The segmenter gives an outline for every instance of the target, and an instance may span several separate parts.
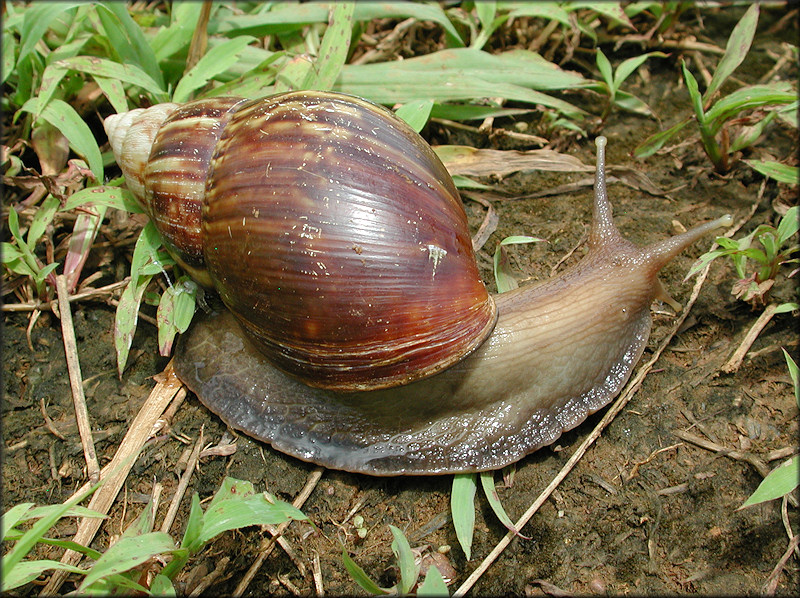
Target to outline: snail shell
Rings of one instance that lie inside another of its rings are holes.
[[[481,298],[471,309],[488,314],[490,335],[464,358],[414,380],[410,371],[403,374],[406,384],[361,391],[319,388],[283,371],[291,369],[264,349],[262,337],[233,309],[197,319],[176,348],[175,369],[182,381],[224,422],[293,456],[333,468],[375,475],[434,474],[487,470],[502,467],[551,442],[608,403],[628,380],[647,343],[651,324],[649,306],[656,297],[673,303],[657,279],[657,272],[677,254],[704,235],[732,221],[728,215],[642,249],[622,238],[613,223],[605,185],[603,137],[599,141],[593,219],[587,253],[578,263],[553,278],[485,300],[468,284],[469,294]],[[245,102],[221,130],[219,147],[212,154],[200,211],[199,230],[222,242],[228,226],[239,244],[251,249],[257,242],[235,226],[236,217],[211,217],[220,187],[237,199],[246,196],[245,218],[255,195],[272,196],[270,186],[254,191],[252,154],[258,154],[262,172],[266,169],[262,151],[246,134],[242,141],[226,141],[250,119],[238,117],[244,108],[261,127],[283,122],[278,139],[304,124],[303,110],[322,101],[331,109],[340,102],[350,110],[333,136],[330,129],[304,128],[319,137],[344,137],[348,150],[319,150],[337,163],[332,172],[326,160],[312,158],[324,142],[297,138],[280,146],[283,154],[301,149],[293,170],[305,172],[312,163],[317,171],[302,182],[323,197],[349,186],[340,179],[341,169],[357,170],[355,156],[364,150],[369,161],[406,160],[406,152],[386,149],[404,146],[393,138],[397,129],[409,135],[394,119],[360,99],[317,93],[289,94],[263,101],[272,104],[288,103],[298,108],[276,108],[283,117],[265,119],[261,110]],[[431,186],[447,199],[425,199],[445,208],[453,222],[426,212],[415,212],[414,223],[436,222],[438,234],[451,238],[451,245],[435,244],[448,252],[432,268],[430,255],[417,255],[431,269],[415,270],[419,288],[431,277],[438,285],[451,286],[450,278],[439,277],[441,263],[453,252],[473,257],[467,240],[460,241],[463,213],[449,197],[458,198],[440,164],[430,160],[414,138],[414,160],[422,159],[434,174],[427,176],[403,164],[401,176],[394,176],[396,163],[370,166],[368,180],[388,173],[392,183],[380,194],[392,200],[390,211],[401,210],[395,186],[414,189]],[[406,232],[401,235],[363,225],[354,229],[364,236],[387,236],[399,244],[410,230],[401,217],[397,222]],[[331,322],[344,315],[335,309],[318,305],[310,321]],[[219,164],[239,142],[246,148],[222,178]],[[274,245],[303,238],[273,232],[269,226],[260,231]],[[372,291],[360,285],[373,282],[364,278],[345,286],[350,296]],[[361,111],[380,115],[374,132],[362,126]],[[209,264],[214,261],[214,245],[204,241],[202,253]],[[240,249],[231,256],[249,264],[249,253]],[[210,274],[210,280],[228,282],[227,272]],[[320,224],[330,219],[315,213],[318,208],[305,202]],[[228,296],[224,283],[220,294],[227,304],[237,306]],[[413,286],[403,292],[389,293],[402,301]],[[292,185],[277,178],[280,189],[289,190]],[[499,315],[493,330],[494,304]],[[280,161],[281,170],[289,170],[287,161]],[[238,283],[251,284],[239,275]],[[380,263],[392,266],[394,258]]]
[[[140,197],[171,253],[198,281],[215,288],[251,338],[276,365],[313,385],[340,390],[372,389],[399,385],[437,373],[463,358],[485,340],[496,322],[496,308],[479,276],[463,205],[448,172],[421,137],[386,109],[361,99],[339,94],[294,92],[254,101],[231,98],[204,100],[111,117],[106,122],[109,140],[132,190]]]

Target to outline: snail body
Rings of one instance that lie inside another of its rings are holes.
[[[558,276],[491,298],[478,279],[463,209],[450,177],[425,142],[381,107],[344,95],[310,92],[287,94],[255,102],[227,98],[218,104],[160,108],[155,120],[142,127],[154,141],[148,158],[126,156],[131,118],[123,115],[105,124],[115,153],[131,186],[142,197],[157,224],[158,212],[168,212],[161,236],[176,235],[166,245],[201,282],[214,284],[229,309],[197,320],[176,348],[175,369],[182,381],[224,422],[293,456],[334,468],[375,475],[434,474],[497,469],[549,443],[610,401],[627,381],[647,342],[651,324],[649,306],[655,298],[669,299],[657,279],[658,270],[699,237],[731,221],[724,217],[643,249],[622,238],[613,223],[605,186],[603,138],[599,138],[593,221],[586,256]],[[248,258],[257,247],[296,243],[306,237],[294,232],[303,215],[314,216],[317,230],[299,252],[326,265],[314,273],[288,249],[267,268]],[[265,317],[272,330],[262,331],[266,320],[246,303],[282,309],[274,290],[261,296],[253,281],[277,273],[282,289],[300,309]],[[182,150],[179,133],[198,118],[214,140],[209,149]],[[340,260],[360,264],[331,287],[319,286],[320,272],[335,268]],[[188,171],[190,207],[169,208],[177,193],[172,189]],[[263,226],[234,228],[240,218],[256,220],[269,209],[279,214]],[[359,313],[363,293],[384,312]],[[163,192],[150,184],[156,173],[168,173]],[[358,237],[332,243],[329,239],[351,229]],[[327,212],[337,193],[348,208]],[[227,238],[239,242],[234,248],[219,250]],[[275,337],[282,328],[289,328],[289,341]],[[367,175],[350,179],[349,174],[361,168]],[[300,206],[285,212],[282,201]],[[276,154],[260,148],[277,143]],[[300,263],[300,274],[284,273]],[[354,335],[360,321],[364,337]],[[170,161],[177,148],[182,160]]]

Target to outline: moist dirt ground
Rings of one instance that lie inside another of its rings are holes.
[[[798,412],[781,346],[797,354],[796,318],[790,313],[776,315],[761,333],[737,372],[726,374],[720,370],[761,313],[730,295],[737,274],[729,261],[715,261],[686,320],[627,405],[516,538],[474,586],[474,595],[570,594],[760,594],[789,543],[779,500],[737,511],[763,478],[748,458],[753,455],[772,468],[781,462],[769,457],[798,443]],[[471,561],[459,546],[449,514],[452,476],[379,478],[326,470],[302,509],[312,523],[294,522],[284,534],[304,572],[280,548],[271,553],[246,591],[251,595],[313,593],[312,563],[318,555],[326,595],[364,595],[342,565],[342,547],[384,588],[395,583],[398,573],[391,550],[390,523],[404,531],[413,547],[436,556],[457,587],[507,532],[479,492]],[[61,503],[86,481],[85,465],[72,405],[59,321],[45,312],[30,332],[32,351],[25,340],[29,314],[6,313],[3,340],[3,509],[20,502]],[[629,156],[636,145],[660,128],[655,119],[614,111],[599,131],[608,137],[608,163],[642,171],[664,194],[649,194],[615,181],[608,186],[619,229],[630,239],[643,245],[726,213],[745,223],[737,239],[761,223],[777,223],[776,206],[796,202],[792,190],[765,180],[741,163],[726,176],[715,175],[691,129],[671,150],[640,162]],[[227,476],[244,479],[291,502],[316,468],[230,430],[190,393],[162,434],[148,441],[92,546],[102,549],[138,515],[158,482],[164,487],[156,521],[163,518],[190,450],[201,431],[209,446],[235,439],[233,455],[204,457],[193,474],[172,533],[181,536],[193,491],[206,500]],[[535,235],[549,242],[511,248],[511,263],[521,281],[545,279],[564,256],[575,250],[559,269],[579,258],[591,214],[591,187],[545,198],[508,200],[583,179],[587,175],[531,172],[508,175],[488,197],[500,217],[498,229],[478,255],[482,273],[492,289],[491,256],[498,241],[508,235]],[[158,356],[155,328],[142,321],[135,337],[128,368],[119,380],[113,348],[114,308],[101,302],[73,304],[75,330],[90,420],[101,466],[110,460],[168,359]],[[496,475],[497,493],[513,521],[517,519],[547,485],[605,413],[603,409],[553,444],[519,461],[513,476]],[[229,594],[257,557],[264,533],[255,527],[223,534],[191,561],[177,582],[187,593],[225,557],[230,559],[207,593]],[[689,98],[679,79],[678,56],[648,62],[649,78],[631,77],[627,89],[652,106],[666,128],[690,112]],[[685,305],[696,279],[681,280],[693,262],[713,241],[705,238],[666,266],[660,277],[674,298]],[[752,84],[775,64],[766,53],[780,53],[781,38],[795,39],[796,31],[759,36],[737,76]],[[772,124],[758,146],[775,156],[788,156],[798,141],[790,129]],[[649,359],[678,317],[667,305],[653,305],[653,330],[642,364]],[[425,132],[433,142],[493,147],[493,140],[433,125]],[[595,147],[590,139],[561,135],[557,148],[591,165]],[[780,572],[776,592],[790,595],[800,582],[796,558]],[[780,275],[771,296],[773,301],[797,301],[794,283]],[[473,230],[478,229],[486,210],[480,203],[464,199]],[[720,446],[723,452],[701,447],[677,435],[684,431]],[[77,528],[74,518],[59,523],[54,535],[69,539]],[[758,30],[766,32],[782,15],[764,11]],[[352,520],[361,515],[368,534],[361,539]],[[525,143],[500,140],[494,147],[526,149]],[[789,506],[786,521],[798,530],[797,508]],[[520,130],[510,119],[497,119],[493,127]],[[37,556],[60,559],[60,551],[41,548]],[[538,133],[536,114],[515,120],[529,120],[529,132]],[[42,579],[19,592],[25,595],[38,593]],[[727,16],[726,33],[742,11]],[[586,104],[600,99],[582,96],[569,99]],[[616,60],[639,50],[625,46]],[[782,73],[788,79],[798,76],[794,67]],[[727,33],[712,41],[724,48]]]

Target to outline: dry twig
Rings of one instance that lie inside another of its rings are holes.
[[[275,537],[269,539],[265,538],[262,542],[259,548],[259,555],[245,574],[237,586],[234,591],[234,596],[242,596],[253,579],[263,564],[266,558],[272,551],[275,545]],[[324,471],[323,467],[316,467],[311,473],[304,487],[292,503],[296,508],[300,509],[316,486]],[[276,530],[279,535],[291,524],[291,520],[281,524]]]
[[[65,353],[77,423],[87,467],[87,474],[91,483],[96,484],[101,474],[95,450],[83,387],[79,360],[77,352],[77,345],[69,303],[66,277],[62,274],[56,277],[60,316]]]
[[[92,497],[87,506],[91,509],[107,514],[145,442],[150,436],[156,422],[172,399],[177,396],[186,392],[177,378],[170,362],[134,420],[111,462],[105,466],[101,472],[102,484]],[[82,518],[76,533],[72,540],[85,546],[91,542],[103,521],[99,518]],[[68,574],[65,570],[55,571],[40,595],[49,596],[57,594]],[[68,549],[62,557],[61,563],[76,565],[81,559],[81,554]],[[91,486],[87,483],[76,492],[73,496],[86,491]]]
[[[766,326],[774,315],[778,305],[773,303],[767,306],[745,336],[739,346],[726,363],[722,366],[721,371],[725,373],[735,373],[741,365],[747,353],[761,332]]]
[[[199,455],[204,441],[202,425],[201,427],[198,438],[188,460],[187,465],[179,481],[179,483],[171,502],[164,520],[160,529],[163,533],[168,533],[172,525],[177,514],[180,503],[188,487],[190,478],[194,471],[199,460]]]

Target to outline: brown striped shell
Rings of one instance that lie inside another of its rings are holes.
[[[167,105],[107,118],[106,125],[113,151],[133,191],[141,198],[171,253],[199,282],[214,287],[248,334],[275,364],[312,385],[340,390],[359,390],[390,387],[427,377],[457,362],[481,344],[495,325],[496,309],[479,276],[463,206],[448,172],[422,138],[385,108],[351,96],[321,92],[293,92],[253,101],[231,98],[201,100],[181,106]]]

